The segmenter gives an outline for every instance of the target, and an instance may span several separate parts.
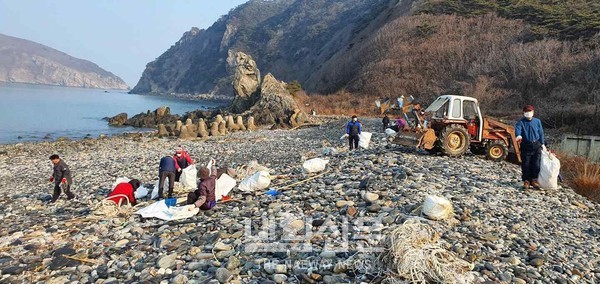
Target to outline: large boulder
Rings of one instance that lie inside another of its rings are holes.
[[[198,123],[198,136],[202,138],[205,138],[209,136],[209,134],[207,130],[207,126],[204,120],[204,119],[201,118]]]
[[[299,107],[292,96],[286,88],[286,83],[278,81],[273,75],[269,73],[265,77],[262,82],[260,96],[258,100],[250,109],[257,124],[272,124],[276,128],[287,128],[291,126],[290,119],[295,113],[298,117]]]
[[[108,122],[110,126],[122,126],[126,122],[128,117],[127,113],[121,113],[117,115],[108,119]]]
[[[220,136],[219,127],[219,123],[215,121],[210,124],[210,136]]]
[[[160,118],[165,116],[170,115],[170,108],[166,106],[162,106],[158,108],[154,112],[156,116]]]
[[[237,129],[242,130],[246,130],[246,127],[244,125],[242,116],[237,116],[236,123]]]
[[[232,111],[235,113],[240,113],[249,109],[255,102],[257,93],[261,83],[260,77],[261,79],[260,71],[257,67],[256,63],[251,56],[241,52],[234,53],[230,50],[228,60],[229,65],[233,70],[233,88],[235,93],[235,97],[232,106]]]
[[[250,116],[249,118],[248,116],[247,129],[251,131],[257,130],[256,129],[256,127],[254,121],[254,117]]]

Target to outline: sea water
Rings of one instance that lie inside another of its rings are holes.
[[[169,106],[172,114],[183,114],[188,111],[218,107],[219,103],[203,101],[186,100],[162,97],[130,94],[123,90],[105,90],[8,83],[0,83],[0,144],[30,141],[53,140],[59,137],[66,137],[72,139],[80,139],[87,136],[96,137],[102,134],[111,135],[141,130],[137,128],[127,127],[110,127],[104,117],[111,117],[124,112],[130,117],[141,112],[152,111],[161,106]]]

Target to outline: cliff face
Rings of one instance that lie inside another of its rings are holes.
[[[233,10],[206,30],[193,29],[185,33],[180,40],[156,60],[148,64],[139,82],[131,92],[136,93],[212,93],[234,97],[231,82],[233,72],[227,68],[228,54],[240,51],[252,56],[264,72],[271,72],[285,81],[299,80],[313,91],[320,91],[324,89],[319,79],[313,76],[329,60],[338,53],[346,49],[353,40],[361,40],[360,36],[378,16],[395,4],[398,0],[277,0],[273,1],[251,0]]]
[[[70,56],[62,52],[40,44],[30,41],[0,34],[0,82],[12,82],[36,84],[42,84],[75,87],[110,89],[128,89],[128,87],[122,79],[91,62]]]

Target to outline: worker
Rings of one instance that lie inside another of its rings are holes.
[[[194,206],[199,208],[203,210],[209,210],[215,207],[216,203],[215,191],[217,174],[217,170],[215,166],[215,160],[212,158],[207,167],[200,168],[198,174],[200,178],[197,189],[193,192],[189,192],[187,199],[187,204],[194,204]]]
[[[538,180],[540,169],[541,155],[542,145],[544,145],[544,133],[541,121],[534,117],[534,108],[532,105],[528,105],[523,108],[523,118],[518,121],[515,126],[516,142],[520,143],[521,155],[521,161],[523,188],[528,189],[532,186],[536,189],[540,188]]]
[[[184,151],[182,147],[180,146],[176,148],[176,150],[175,154],[173,157],[176,162],[175,165],[176,169],[175,176],[175,181],[178,182],[180,181],[180,177],[183,169],[187,168],[188,166],[193,164],[194,163],[187,151]]]
[[[57,154],[54,154],[49,157],[53,164],[53,174],[50,178],[49,181],[54,183],[54,188],[51,203],[53,203],[57,201],[61,193],[61,184],[64,185],[64,191],[67,196],[68,201],[76,197],[71,191],[70,188],[72,184],[72,179],[70,170],[68,166]]]
[[[112,192],[109,193],[107,198],[115,203],[115,204],[120,205],[129,204],[133,206],[136,205],[135,192],[140,186],[140,181],[136,179],[133,179],[128,182],[124,182],[120,183],[114,188]]]
[[[349,149],[351,150],[353,149],[358,150],[359,140],[359,136],[362,132],[362,126],[360,122],[358,120],[356,115],[354,115],[353,117],[352,115],[352,120],[347,124],[346,129],[346,134],[348,135],[349,145]]]
[[[386,113],[382,120],[383,128],[384,133],[385,131],[389,126],[390,122],[390,120],[388,116],[387,113]]]
[[[176,162],[174,158],[170,156],[166,156],[161,158],[159,166],[159,176],[158,195],[159,199],[164,199],[163,190],[165,179],[169,178],[168,191],[168,198],[172,198],[172,195],[174,186],[174,182],[176,170]]]

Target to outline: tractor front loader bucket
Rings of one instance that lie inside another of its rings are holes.
[[[437,138],[433,129],[428,129],[427,131],[423,132],[401,131],[397,133],[392,143],[404,146],[410,147],[414,147],[423,148],[428,150],[433,148],[437,139]]]

